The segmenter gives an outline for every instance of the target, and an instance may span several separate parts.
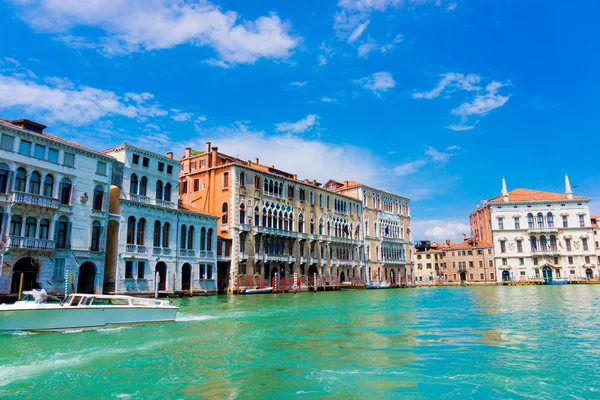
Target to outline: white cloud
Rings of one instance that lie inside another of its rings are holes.
[[[290,85],[293,86],[298,87],[302,87],[308,84],[308,82],[306,81],[294,81],[296,82],[291,82]]]
[[[221,62],[230,65],[256,62],[259,58],[287,59],[301,42],[301,38],[292,34],[289,23],[281,21],[277,15],[272,13],[267,16],[260,16],[254,21],[241,20],[235,11],[223,11],[217,6],[207,1],[137,0],[13,0],[20,8],[24,21],[40,31],[58,34],[62,42],[81,47],[96,47],[106,55],[114,55],[171,48],[183,44],[212,47]],[[103,34],[98,41],[82,36],[75,36],[70,32],[80,27],[99,29]]]
[[[454,3],[450,3],[446,8],[446,11],[452,11],[456,9],[458,5],[457,3],[453,2]]]
[[[450,158],[450,157],[454,155],[451,151],[459,148],[457,147],[459,146],[451,146],[446,149],[450,152],[442,152],[437,150],[431,146],[428,146],[425,152],[426,155],[430,156],[433,161],[442,162],[447,162]]]
[[[462,104],[457,108],[451,111],[452,113],[458,116],[465,117],[472,115],[483,115],[494,109],[501,107],[509,100],[509,96],[504,96],[497,94],[497,90],[506,85],[495,81],[487,85],[486,89],[487,93],[478,95],[475,98],[472,102],[467,102]]]
[[[387,155],[388,153],[388,155],[392,155],[396,153],[396,151],[388,151]]]
[[[458,150],[462,149],[458,146],[456,145],[452,145],[448,147],[444,150],[448,151]]]
[[[179,122],[187,121],[192,119],[193,115],[192,113],[185,112],[181,112],[180,110],[173,108],[169,110],[173,113],[171,116],[172,119]]]
[[[120,96],[114,92],[86,86],[70,86],[64,83],[69,80],[53,77],[48,79],[48,84],[41,84],[29,79],[13,76],[0,75],[0,109],[17,109],[37,116],[50,122],[57,121],[79,125],[88,123],[109,116],[119,116],[141,120],[151,117],[163,117],[169,114],[158,104],[149,102],[154,96],[149,93],[130,93]]]
[[[16,59],[9,57],[5,57],[4,60],[8,63],[12,64],[17,67],[19,67],[21,64]]]
[[[380,45],[374,40],[370,37],[366,38],[368,39],[358,47],[358,57],[367,57],[371,52],[376,51],[384,54],[393,49],[395,45],[401,43],[404,38],[402,34],[397,34],[391,42],[386,44]]]
[[[319,62],[319,66],[322,66],[327,64],[330,58],[331,59],[335,54],[335,52],[333,48],[328,45],[327,45],[326,41],[323,41],[319,48],[320,49]]]
[[[377,72],[370,76],[355,80],[354,82],[361,84],[364,88],[373,92],[378,96],[382,93],[396,86],[396,84],[391,74],[387,72]]]
[[[347,41],[349,43],[351,43],[357,40],[363,33],[371,21],[367,21],[357,26],[350,35]]]
[[[479,75],[471,74],[465,75],[461,73],[448,73],[441,75],[443,77],[435,88],[428,92],[421,92],[413,93],[413,98],[420,99],[432,99],[438,97],[446,89],[459,89],[469,91],[481,89],[480,87],[475,85],[480,82],[481,78]]]
[[[421,167],[425,166],[428,162],[425,160],[418,160],[416,161],[407,163],[399,165],[394,168],[394,173],[398,176],[404,176],[413,174],[419,171]]]
[[[433,240],[442,242],[448,239],[462,242],[462,233],[469,235],[470,227],[466,224],[458,221],[434,219],[428,220],[417,220],[413,219],[411,222],[412,235],[414,240]]]
[[[448,129],[450,129],[454,131],[465,131],[474,129],[475,127],[474,125],[456,124],[452,124],[445,127]]]
[[[324,97],[320,99],[322,100],[320,101],[327,103],[333,103],[338,101],[339,100],[332,98],[328,97]]]
[[[314,114],[309,114],[304,118],[296,122],[284,122],[276,124],[277,131],[283,132],[294,133],[302,133],[308,130],[312,127],[318,124],[319,117]]]

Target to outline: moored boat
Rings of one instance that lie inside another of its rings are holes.
[[[162,322],[174,322],[178,307],[172,305],[166,300],[148,299],[117,295],[71,294],[61,303],[47,303],[45,291],[25,291],[20,300],[13,304],[8,305],[4,304],[0,305],[0,330],[40,331],[104,327],[110,325],[117,325]]]
[[[340,289],[343,290],[355,290],[366,289],[366,288],[365,284],[356,283],[352,282],[342,282],[340,285]]]
[[[273,291],[273,287],[269,287],[259,286],[260,287],[253,288],[249,288],[245,289],[244,294],[255,294],[272,293]]]
[[[387,282],[383,281],[379,282],[366,283],[366,289],[370,290],[379,289],[389,289],[391,288],[391,284]]]

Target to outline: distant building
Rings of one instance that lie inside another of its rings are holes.
[[[442,270],[446,269],[445,253],[444,249],[449,245],[450,240],[445,243],[441,243],[426,241],[415,241],[414,256],[414,284],[418,286],[425,286],[438,285],[444,282],[440,280]]]
[[[600,216],[591,216],[591,222],[594,234],[594,244],[596,252],[597,258],[597,264],[600,268]]]
[[[9,121],[0,119],[0,295],[18,294],[22,278],[24,291],[39,285],[50,293],[59,294],[74,291],[85,293],[102,292],[104,272],[106,227],[108,220],[108,196],[114,161],[112,157],[44,132],[46,126],[26,119]]]
[[[469,214],[471,235],[471,238],[478,241],[486,241],[491,243],[493,241],[492,236],[492,231],[490,209],[489,205],[485,199],[484,199],[482,204],[484,205],[480,207],[479,202],[476,206],[476,210]]]
[[[367,281],[387,281],[397,286],[412,279],[412,242],[410,227],[410,214],[409,199],[405,197],[353,181],[338,182],[334,180],[330,180],[325,184],[325,188],[361,201],[363,206],[362,223],[364,235],[367,259]]]
[[[502,195],[489,201],[492,226],[495,260],[499,281],[523,281],[536,279],[549,281],[557,278],[584,279],[588,277],[598,277],[598,266],[594,238],[594,230],[592,226],[589,209],[589,198],[581,196],[574,196],[567,176],[565,176],[565,193],[561,194],[524,189],[507,190],[506,182],[502,179]]]
[[[107,244],[107,258],[104,283],[104,291],[108,293],[127,293],[132,294],[153,293],[158,282],[159,292],[216,292],[217,287],[216,244],[217,218],[212,216],[192,211],[178,204],[178,191],[180,163],[172,158],[172,153],[167,157],[124,143],[103,152],[118,161],[120,179],[114,179],[111,189]]]
[[[463,242],[454,244],[449,244],[444,250],[444,264],[440,272],[442,283],[450,285],[454,284],[469,285],[496,284],[497,276],[494,260],[493,243],[483,240],[477,240],[463,236]]]

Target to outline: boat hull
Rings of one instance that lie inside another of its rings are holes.
[[[273,292],[273,288],[271,287],[266,287],[268,288],[250,289],[246,289],[244,293],[247,294],[262,294],[271,293]]]
[[[44,307],[28,308],[18,308],[0,307],[0,330],[41,331],[103,327],[113,325],[165,322],[174,322],[177,312],[177,307],[152,308],[148,307],[128,306],[84,307],[66,307],[58,305],[52,306],[48,305]]]
[[[390,289],[391,287],[391,285],[384,285],[370,284],[366,284],[366,289],[369,290],[386,289]]]

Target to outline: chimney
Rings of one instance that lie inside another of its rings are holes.
[[[487,204],[487,200],[485,199],[483,199],[483,206],[486,206]]]
[[[210,153],[211,147],[211,142],[206,142],[205,153],[208,153],[206,154]]]
[[[450,246],[451,240],[450,239],[446,239],[445,243],[446,243],[447,246]]]
[[[214,167],[216,166],[217,162],[217,157],[218,147],[212,147],[211,160],[211,166]]]
[[[297,180],[297,174],[293,174],[293,179],[296,180]]]
[[[476,209],[479,209],[480,207],[479,203],[476,203]]]
[[[506,183],[504,176],[502,179],[502,195],[504,203],[509,201],[509,198]]]
[[[191,156],[192,149],[189,147],[188,146],[185,150],[185,158],[190,158]]]
[[[462,234],[463,238],[463,241],[466,241],[467,239],[467,237],[465,233]]]
[[[346,181],[344,181],[344,186],[347,186],[345,187],[349,186],[349,183],[346,179]]]
[[[567,174],[565,174],[565,195],[567,199],[573,199],[573,195],[569,179]]]
[[[255,162],[255,164],[259,164],[259,158],[255,158],[254,164]]]
[[[173,159],[173,152],[167,152],[166,155],[167,158]]]

